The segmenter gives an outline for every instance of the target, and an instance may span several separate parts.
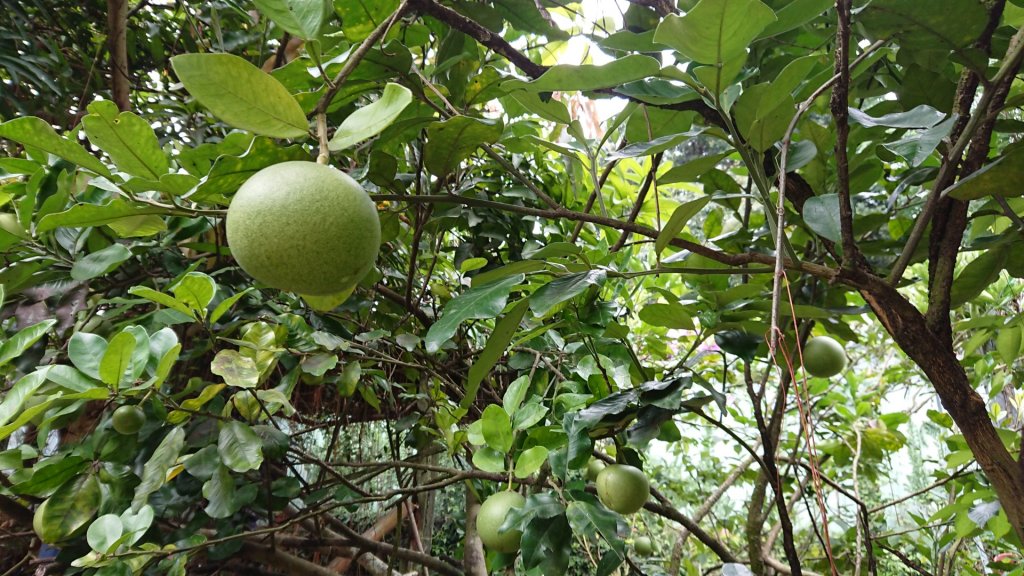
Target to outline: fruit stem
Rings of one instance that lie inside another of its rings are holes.
[[[318,112],[316,116],[317,128],[317,133],[319,141],[319,153],[316,161],[318,164],[327,165],[329,162],[329,153],[327,133],[327,127],[326,112]]]

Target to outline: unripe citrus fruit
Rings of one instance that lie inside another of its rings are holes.
[[[513,508],[519,508],[524,504],[525,498],[516,492],[504,491],[495,494],[486,499],[480,507],[477,517],[477,532],[485,546],[494,551],[506,553],[513,553],[519,550],[522,533],[517,530],[509,530],[503,533],[499,533],[499,529],[505,521],[508,511]]]
[[[650,538],[646,536],[640,536],[634,539],[633,547],[636,553],[641,556],[651,556],[654,551],[654,547]]]
[[[847,362],[847,358],[843,347],[835,340],[827,336],[819,336],[809,340],[803,349],[803,363],[805,371],[814,376],[826,378],[836,375],[845,369]]]
[[[233,255],[242,269],[254,278],[272,287],[307,295],[334,294],[352,288],[373,266],[380,246],[381,230],[375,204],[355,180],[335,168],[307,161],[291,161],[273,165],[259,171],[242,185],[232,200],[226,217],[227,239]]]
[[[112,425],[115,431],[124,435],[131,435],[137,433],[145,422],[145,416],[143,410],[137,406],[131,405],[123,405],[116,409],[112,416]]]
[[[592,459],[588,463],[585,472],[585,479],[588,481],[596,481],[599,474],[606,466],[606,463],[600,460]]]
[[[648,499],[650,488],[648,479],[642,471],[632,466],[620,464],[614,464],[607,467],[598,474],[596,482],[597,493],[602,503],[608,508],[621,514],[631,514],[641,509]]]

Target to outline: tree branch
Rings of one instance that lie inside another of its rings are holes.
[[[127,39],[126,41],[128,10],[127,0],[107,0],[107,27],[110,58],[111,90],[112,99],[120,111],[126,111],[131,109],[130,94],[130,83],[128,75]]]

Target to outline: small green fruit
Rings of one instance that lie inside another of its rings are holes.
[[[136,434],[145,422],[145,415],[142,409],[137,406],[131,405],[124,405],[116,409],[112,416],[112,427],[119,433],[125,435],[131,435]]]
[[[641,556],[651,556],[654,552],[654,547],[650,538],[646,536],[640,536],[634,539],[633,548],[636,553]]]
[[[521,507],[525,502],[525,498],[516,492],[504,491],[495,494],[486,499],[480,507],[477,517],[477,532],[486,547],[497,552],[512,553],[519,551],[522,534],[519,530],[509,530],[503,533],[499,533],[499,529],[503,524],[510,509]]]
[[[585,472],[585,479],[588,481],[595,481],[602,470],[607,466],[605,462],[595,459],[591,459],[588,463]]]
[[[608,508],[621,514],[631,514],[641,509],[648,499],[650,490],[649,482],[645,474],[640,470],[632,466],[620,464],[614,464],[607,467],[598,474],[596,482],[597,492],[600,500]]]
[[[819,336],[809,340],[803,349],[803,365],[807,373],[817,377],[828,378],[841,373],[847,366],[847,357],[843,348],[837,341],[827,336]]]
[[[380,222],[375,204],[357,182],[342,172],[329,166],[303,161],[291,161],[272,165],[257,172],[244,183],[232,199],[226,218],[227,238],[232,254],[242,269],[254,278],[272,287],[305,295],[331,295],[351,289],[374,266],[381,240]]]

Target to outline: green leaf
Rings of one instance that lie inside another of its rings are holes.
[[[46,383],[49,367],[43,367],[20,378],[10,389],[6,390],[0,402],[0,426],[6,425],[13,417],[21,412],[25,401],[34,394],[39,387]],[[50,320],[44,322],[56,322]]]
[[[643,322],[652,326],[656,326],[674,329],[684,329],[691,330],[695,328],[691,315],[686,311],[685,307],[677,302],[670,303],[657,303],[644,306],[640,311],[638,315]]]
[[[608,543],[612,550],[619,558],[624,559],[625,555],[624,543],[617,535],[619,516],[601,505],[596,497],[590,494],[585,493],[578,495],[578,499],[569,503],[566,510],[566,514],[570,524],[577,535],[593,535],[598,534]]]
[[[212,300],[216,292],[216,282],[209,276],[199,272],[190,272],[171,288],[176,300],[183,303],[195,312],[198,317],[205,319],[208,305]]]
[[[510,414],[515,414],[519,409],[523,401],[530,390],[532,381],[529,374],[524,374],[512,381],[508,386],[502,399],[502,406],[506,413]]]
[[[849,108],[849,117],[851,122],[866,127],[915,128],[931,128],[945,119],[946,114],[931,107],[923,104],[905,112],[892,113],[877,117],[873,117],[855,108]]]
[[[487,446],[482,446],[474,451],[472,460],[475,467],[486,472],[497,473],[501,473],[505,472],[505,453],[497,451]]]
[[[102,162],[88,152],[78,143],[58,135],[52,127],[45,121],[36,117],[20,117],[0,124],[0,138],[5,138],[27,146],[31,146],[69,161],[103,176],[111,176],[110,172]]]
[[[428,145],[424,147],[424,164],[431,173],[440,176],[446,175],[454,171],[460,163],[471,155],[483,144],[492,144],[499,139],[503,131],[503,125],[500,120],[477,119],[466,116],[457,116],[445,121],[432,123],[427,128]]]
[[[508,95],[526,110],[546,120],[557,123],[564,124],[569,124],[572,119],[565,104],[560,101],[553,98],[542,100],[537,92],[525,90],[517,90]]]
[[[464,396],[460,406],[467,407],[474,402],[481,382],[494,366],[505,352],[529,307],[529,299],[523,299],[516,303],[502,319],[497,322],[487,341],[486,345],[469,370]]]
[[[813,20],[834,5],[834,0],[793,0],[775,12],[777,20],[771,23],[758,35],[758,39],[773,37],[795,29]]]
[[[511,80],[503,84],[504,88],[512,90],[523,90],[535,92],[570,91],[589,91],[616,87],[626,83],[643,79],[657,74],[661,67],[660,63],[652,57],[636,54],[632,54],[602,65],[567,65],[563,64],[552,66],[538,78],[530,82]]]
[[[218,449],[224,465],[235,472],[242,473],[259,468],[263,461],[262,448],[262,443],[259,437],[248,424],[237,421],[228,421],[221,426],[218,441]]]
[[[87,531],[87,541],[91,548],[98,553],[105,554],[112,551],[112,549],[122,537],[124,530],[120,517],[115,514],[105,514],[92,522]]]
[[[538,471],[547,459],[548,453],[548,449],[542,446],[535,446],[522,452],[517,459],[515,467],[514,473],[517,478],[525,478],[530,476]]]
[[[68,342],[68,355],[70,360],[83,374],[100,381],[100,363],[106,351],[108,345],[106,340],[98,335],[82,332],[75,332]]]
[[[695,200],[689,201],[682,204],[677,207],[668,221],[658,235],[655,242],[655,251],[660,254],[680,233],[692,217],[698,213],[710,200],[711,196],[704,196]],[[713,166],[717,160],[710,165]]]
[[[203,484],[202,491],[203,496],[207,499],[208,503],[204,510],[210,518],[226,518],[232,516],[237,510],[235,503],[235,483],[230,471],[227,467],[222,465],[217,467],[217,471]]]
[[[95,474],[83,474],[60,486],[44,503],[41,511],[40,536],[44,542],[55,543],[66,539],[86,525],[99,509],[102,497],[100,484]]]
[[[389,82],[385,87],[380,99],[355,111],[344,120],[335,133],[329,143],[329,150],[334,151],[342,150],[364,140],[374,137],[395,121],[401,113],[412,101],[412,94],[409,89],[401,85]]]
[[[167,472],[176,461],[184,445],[185,434],[183,428],[175,427],[165,436],[143,468],[142,480],[136,489],[131,508],[136,514],[146,505],[151,494],[159,489],[165,484]]]
[[[783,137],[795,112],[795,104],[790,92],[792,87],[776,82],[753,85],[746,89],[736,102],[733,108],[738,127],[753,148],[760,152],[764,152]]]
[[[521,408],[513,412],[513,430],[518,431],[525,430],[533,426],[542,420],[548,414],[548,408],[540,402],[536,396],[529,401],[523,404]]]
[[[516,274],[488,284],[473,287],[450,301],[446,304],[439,320],[430,327],[424,340],[426,351],[432,354],[437,352],[444,343],[454,335],[460,325],[467,320],[492,318],[498,315],[505,307],[509,295],[526,277],[522,274]]]
[[[541,316],[560,303],[572,299],[593,286],[601,286],[607,278],[607,273],[603,270],[591,270],[558,278],[541,287],[530,296],[530,307],[535,316]]]
[[[665,173],[658,177],[658,184],[664,184],[683,182],[694,182],[702,175],[715,167],[723,159],[733,153],[731,152],[722,152],[724,153],[702,156],[678,166],[675,166]]]
[[[211,364],[211,372],[222,377],[227,385],[242,388],[253,388],[258,384],[260,373],[253,359],[243,355],[237,350],[226,349],[218,352]]]
[[[1007,366],[1011,366],[1020,355],[1022,336],[1021,326],[1017,325],[1013,326],[1008,326],[999,331],[996,340],[996,350]]]
[[[671,149],[687,141],[703,132],[704,128],[698,128],[684,133],[666,135],[647,142],[639,142],[631,144],[617,151],[611,153],[607,155],[607,159],[611,160],[651,155]]]
[[[95,227],[147,215],[172,215],[173,211],[166,208],[130,203],[121,199],[115,199],[104,205],[90,204],[78,204],[63,212],[47,215],[41,218],[36,226],[36,232],[40,234],[61,227],[77,228],[82,227]]]
[[[224,53],[205,53],[201,54],[181,54],[170,59],[176,74],[190,94],[218,118],[233,127],[276,138],[304,138],[308,132],[308,123],[300,105],[280,82],[240,57]]]
[[[328,371],[333,369],[338,364],[338,358],[336,354],[322,353],[318,353],[305,357],[300,363],[300,369],[305,373],[318,377],[322,376]]]
[[[254,289],[250,287],[221,301],[210,314],[209,319],[209,324],[215,324],[224,314],[228,312],[235,303],[251,291]]]
[[[90,142],[108,154],[118,169],[129,174],[153,180],[157,180],[169,171],[169,162],[161,148],[153,129],[146,120],[129,111],[120,112],[113,102],[101,99],[88,105],[89,114],[82,118],[82,123]]]
[[[57,323],[57,319],[47,319],[37,324],[21,329],[12,337],[0,343],[0,368],[13,359],[18,357],[47,333]],[[0,304],[2,304],[2,292],[0,292]]]
[[[336,385],[338,390],[342,397],[348,397],[352,396],[357,388],[361,374],[361,366],[359,362],[352,361],[346,364],[340,376]]]
[[[311,40],[319,37],[324,16],[329,7],[324,0],[252,0],[259,10],[281,28],[296,37],[306,40]]]
[[[261,135],[252,141],[241,155],[230,154],[219,156],[190,197],[194,201],[208,201],[221,203],[225,205],[229,203],[227,198],[235,193],[242,184],[258,171],[269,166],[287,161],[311,161],[310,154],[299,145],[283,147],[271,139]]]
[[[812,231],[825,238],[837,243],[841,241],[841,228],[839,212],[839,199],[837,194],[826,194],[810,198],[804,203],[803,217],[805,222]]]
[[[932,155],[938,146],[949,133],[958,119],[956,114],[932,127],[917,134],[913,134],[896,141],[884,143],[884,148],[902,157],[913,167],[918,167]]]
[[[944,194],[959,200],[974,200],[988,195],[1006,197],[1014,197],[1021,196],[1024,192],[1016,183],[1024,181],[1024,146],[1015,146],[1007,151],[1002,157],[962,179],[946,190]]]
[[[130,546],[138,541],[150,527],[154,519],[154,511],[151,506],[147,505],[135,512],[130,509],[126,510],[120,515],[120,519],[124,533],[128,538],[125,543]]]
[[[513,441],[513,436],[511,420],[507,412],[499,405],[491,404],[483,411],[481,430],[486,443],[491,448],[503,454],[508,453],[511,449]]]
[[[666,17],[658,27],[654,37],[655,41],[669,46],[696,62],[719,65],[742,54],[750,43],[769,25],[776,21],[776,16],[770,8],[758,0],[702,0],[682,17],[673,14]]]
[[[144,286],[133,286],[127,291],[131,294],[136,295],[151,301],[182,313],[191,318],[195,319],[196,317],[192,309],[180,301],[171,296]]]
[[[950,309],[959,307],[978,296],[992,283],[999,277],[1007,257],[1006,245],[989,249],[965,266],[952,284],[950,296]]]
[[[130,332],[122,331],[116,335],[110,340],[99,364],[99,376],[101,381],[117,391],[128,374],[129,378],[132,371],[132,356],[137,344],[136,338]]]
[[[97,277],[102,276],[114,270],[132,257],[132,253],[125,245],[115,243],[108,247],[90,254],[78,260],[73,264],[70,274],[73,280],[82,281]]]

